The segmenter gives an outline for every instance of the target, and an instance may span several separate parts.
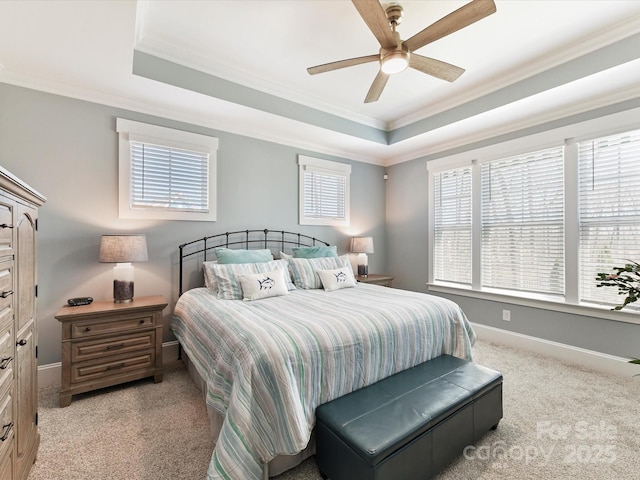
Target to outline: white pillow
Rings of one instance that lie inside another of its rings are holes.
[[[342,267],[337,269],[325,270],[316,270],[316,272],[320,278],[323,287],[325,291],[331,291],[356,286],[356,282],[351,267]]]
[[[285,269],[279,269],[274,271],[261,273],[239,275],[239,280],[242,288],[244,301],[251,301],[269,297],[279,296],[289,294],[285,278]]]
[[[299,258],[292,258],[288,259],[289,267],[293,281],[296,287],[304,289],[319,289],[323,287],[319,277],[316,271],[321,270],[332,269],[346,267],[351,268],[350,260],[348,254],[337,257]]]

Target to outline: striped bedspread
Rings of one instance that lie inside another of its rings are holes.
[[[315,421],[315,408],[321,404],[442,354],[449,354],[470,360],[475,335],[465,315],[455,303],[442,297],[359,283],[357,287],[328,292],[321,290],[294,290],[287,295],[248,302],[237,300],[219,300],[205,288],[197,288],[184,293],[177,303],[172,321],[173,331],[207,385],[206,399],[209,406],[226,415],[208,470],[207,479],[260,480],[263,464],[280,454],[295,454],[306,447]]]

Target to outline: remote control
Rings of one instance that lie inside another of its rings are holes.
[[[71,306],[89,305],[93,302],[93,298],[91,297],[74,297],[76,298],[72,298],[68,299],[68,305]]]

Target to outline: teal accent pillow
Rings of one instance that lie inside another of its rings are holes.
[[[332,257],[337,257],[337,246],[310,246],[308,247],[292,247],[293,258],[309,258]]]
[[[253,263],[260,263],[274,260],[272,253],[269,249],[255,250],[243,250],[231,249],[223,247],[213,249],[219,264],[230,264]]]

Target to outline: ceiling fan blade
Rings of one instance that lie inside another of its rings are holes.
[[[412,52],[428,44],[474,23],[497,11],[493,0],[474,0],[449,14],[416,34],[404,42],[404,45]]]
[[[422,56],[415,53],[411,55],[409,65],[410,67],[432,76],[451,82],[455,81],[465,70],[459,67],[431,58]]]
[[[378,0],[351,0],[365,22],[382,47],[388,49],[396,49],[397,43],[389,24],[389,21],[384,9]]]
[[[312,67],[306,68],[309,74],[313,75],[326,72],[348,67],[380,60],[380,54],[375,54],[373,55],[353,58],[329,63]]]
[[[378,100],[388,80],[389,75],[385,73],[380,70],[374,80],[369,90],[365,99],[364,103],[369,103],[374,102]]]

